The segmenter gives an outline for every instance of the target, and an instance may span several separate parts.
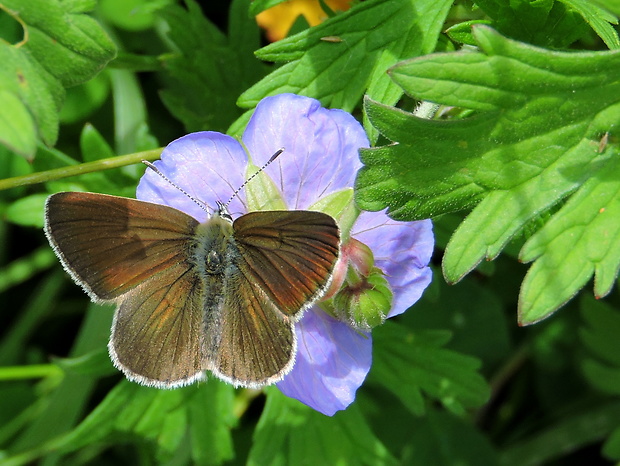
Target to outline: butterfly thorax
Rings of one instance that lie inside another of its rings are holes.
[[[219,275],[223,273],[226,265],[227,254],[231,245],[233,230],[232,223],[227,216],[222,216],[217,213],[205,222],[197,226],[194,241],[195,241],[191,253],[192,262],[197,266],[200,271],[210,275]]]

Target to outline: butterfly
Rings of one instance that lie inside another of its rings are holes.
[[[339,254],[340,234],[335,220],[327,214],[313,211],[257,211],[242,215],[234,220],[224,204],[218,203],[217,210],[203,223],[172,207],[111,195],[77,192],[63,192],[50,195],[45,206],[45,234],[65,269],[95,302],[117,304],[108,348],[112,361],[129,379],[145,385],[166,388],[182,386],[203,378],[206,370],[235,386],[260,387],[280,380],[293,368],[297,346],[294,326],[305,310],[321,297],[329,284]]]

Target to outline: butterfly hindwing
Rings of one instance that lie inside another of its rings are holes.
[[[148,280],[142,285],[123,296],[115,315],[109,348],[113,361],[128,377],[144,384],[165,387],[184,385],[202,377],[204,366],[204,323],[202,303],[202,283],[196,275],[194,269],[189,270],[182,263],[170,267],[161,275]]]
[[[223,302],[219,311],[219,320],[216,326],[219,339],[215,353],[210,356],[214,364],[213,370],[221,377],[237,385],[256,387],[281,380],[293,366],[296,350],[295,334],[293,322],[301,316],[303,310],[319,297],[328,283],[339,252],[339,232],[334,220],[330,216],[317,212],[293,211],[269,211],[246,214],[233,223],[233,234],[227,255],[230,261],[223,279],[225,289]]]
[[[259,387],[280,380],[292,365],[295,352],[295,338],[293,324],[290,318],[277,309],[264,293],[256,287],[250,285],[242,274],[233,267],[225,282],[227,290],[218,314],[218,325],[212,328],[216,333],[217,344],[206,346],[211,349],[209,358],[212,362],[212,370],[221,378],[235,385],[250,387]],[[211,329],[207,326],[207,339]]]

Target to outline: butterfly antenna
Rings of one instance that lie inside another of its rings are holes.
[[[144,164],[172,186],[178,190],[185,195],[195,203],[203,210],[209,214],[210,213],[205,204],[201,201],[191,195],[186,191],[182,188],[176,184],[160,171],[155,165],[148,161],[142,160]]]
[[[247,184],[259,174],[276,159],[279,155],[283,153],[285,149],[284,148],[280,148],[272,155],[268,161],[253,174],[238,188],[234,192],[231,196],[226,203],[222,204],[223,207],[227,207],[230,203]]]

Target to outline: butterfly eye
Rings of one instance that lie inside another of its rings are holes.
[[[220,254],[214,250],[210,250],[206,257],[206,272],[212,274],[217,274],[221,273],[222,265],[222,259]]]

